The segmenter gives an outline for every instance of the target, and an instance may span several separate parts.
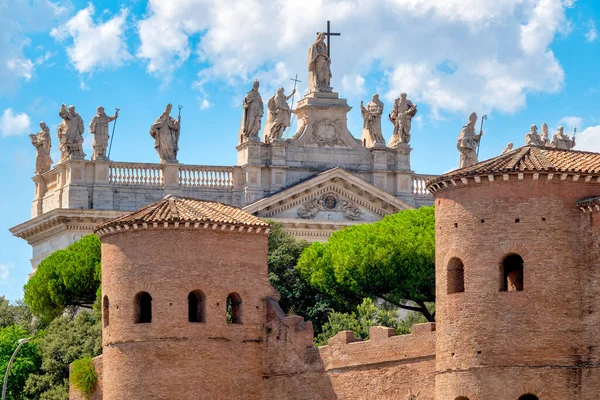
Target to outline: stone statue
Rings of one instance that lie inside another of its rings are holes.
[[[239,144],[243,143],[247,141],[259,142],[259,138],[258,136],[261,126],[261,121],[264,110],[262,99],[259,93],[259,81],[255,79],[252,90],[247,93],[243,101],[242,106],[243,110],[239,136]]]
[[[575,138],[571,139],[567,134],[564,134],[564,129],[561,125],[558,129],[558,132],[553,135],[551,143],[551,147],[568,150],[572,149],[575,145]]]
[[[364,104],[361,100],[360,107],[361,105],[361,112],[363,119],[363,128],[361,138],[363,145],[368,148],[376,146],[380,146],[385,147],[385,140],[383,137],[381,127],[381,117],[383,113],[384,105],[379,99],[379,94],[374,94],[371,102],[368,103],[365,109]]]
[[[502,153],[503,154],[507,153],[513,150],[513,143],[511,142],[509,142],[503,150]]]
[[[267,109],[268,109],[265,128],[264,139],[265,143],[272,143],[281,139],[282,136],[285,129],[290,126],[291,118],[291,110],[287,102],[295,92],[295,88],[289,96],[284,95],[284,89],[281,87],[277,89],[277,94],[268,100]]]
[[[113,116],[109,116],[104,112],[104,107],[100,106],[97,109],[97,113],[93,118],[89,126],[90,133],[94,135],[93,144],[93,151],[92,160],[106,160],[108,159],[106,154],[108,146],[109,136],[109,123],[118,118],[118,108]]]
[[[393,123],[394,127],[393,135],[389,143],[389,148],[397,147],[399,143],[408,144],[410,141],[411,119],[417,114],[417,107],[408,99],[406,93],[401,93],[400,98],[395,100],[393,109],[388,119]]]
[[[545,123],[543,123],[542,128],[542,133],[540,136],[540,140],[541,146],[548,146],[550,145],[550,141],[548,135],[548,125]]]
[[[62,104],[59,115],[63,120],[58,126],[59,147],[61,152],[61,162],[72,157],[82,158],[86,155],[83,151],[82,146],[84,140],[82,135],[84,131],[84,125],[81,116],[75,111],[75,107],[72,105],[67,108],[65,104]]]
[[[479,134],[475,134],[475,125],[477,121],[477,116],[474,111],[469,117],[469,121],[467,125],[462,128],[458,138],[457,147],[460,154],[460,161],[459,168],[464,168],[475,164],[478,162],[477,151],[481,137],[483,133],[481,130]]]
[[[308,55],[309,73],[309,88],[311,92],[331,92],[332,88],[329,83],[332,76],[330,67],[331,61],[328,55],[327,46],[324,41],[324,33],[320,32],[317,35],[316,41],[310,46]]]
[[[537,125],[533,124],[530,128],[530,132],[528,132],[525,136],[525,144],[528,145],[541,146],[541,138],[537,131],[538,131]]]
[[[53,161],[50,156],[51,142],[50,131],[45,122],[41,121],[39,125],[41,129],[37,134],[30,134],[31,143],[36,149],[36,163],[35,174],[41,174],[49,170]]]
[[[172,104],[168,104],[161,115],[152,125],[150,129],[150,134],[155,140],[155,144],[154,146],[161,161],[161,163],[177,163],[178,142],[180,134],[180,115],[177,120],[170,117],[170,113],[172,108]]]

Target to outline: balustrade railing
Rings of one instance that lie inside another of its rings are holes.
[[[111,163],[109,166],[109,183],[117,185],[130,185],[153,186],[162,186],[164,183],[162,165],[156,164],[123,163],[122,163]]]
[[[179,186],[185,188],[199,188],[203,187],[208,188],[231,188],[234,186],[233,171],[232,167],[197,166],[190,165],[181,165],[179,168]]]
[[[437,175],[432,175],[414,174],[412,182],[412,193],[417,196],[432,196],[430,192],[426,188],[426,184],[428,180],[433,179],[437,177]]]

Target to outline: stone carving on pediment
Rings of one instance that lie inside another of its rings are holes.
[[[316,144],[320,147],[327,146],[332,147],[336,145],[345,146],[340,134],[341,129],[340,125],[341,121],[337,120],[323,119],[314,123],[312,129],[312,135],[307,144]]]
[[[345,219],[353,221],[363,220],[364,214],[358,207],[346,200],[340,198],[334,193],[329,192],[317,198],[311,199],[303,204],[297,211],[298,217],[304,219],[313,219],[320,211],[333,212],[339,212],[343,213]]]

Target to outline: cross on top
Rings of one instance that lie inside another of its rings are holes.
[[[327,37],[327,45],[328,57],[330,57],[330,37],[333,36],[339,36],[342,34],[340,33],[334,33],[330,31],[330,22],[328,19],[327,24],[327,31],[322,33]],[[321,32],[317,32],[317,34],[319,33]]]

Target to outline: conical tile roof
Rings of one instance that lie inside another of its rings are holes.
[[[148,205],[137,210],[119,217],[99,226],[96,230],[96,232],[112,227],[135,224],[172,223],[204,223],[250,227],[269,227],[269,224],[254,216],[238,208],[215,202],[205,201],[188,198],[168,196],[161,201]]]

